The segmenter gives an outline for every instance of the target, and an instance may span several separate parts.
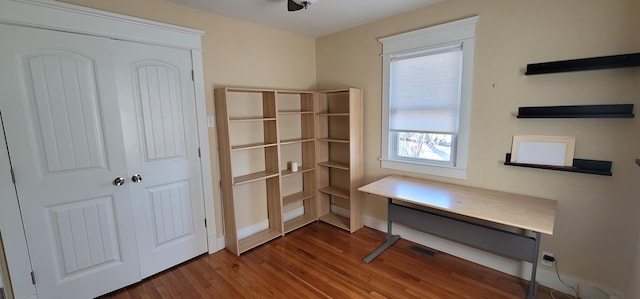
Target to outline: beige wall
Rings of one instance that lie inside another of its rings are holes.
[[[315,40],[310,38],[194,9],[160,0],[138,0],[134,1],[124,0],[64,0],[66,2],[123,14],[207,31],[202,39],[205,89],[207,102],[208,115],[213,115],[213,89],[217,87],[230,86],[312,90],[315,86]],[[210,128],[209,134],[212,153],[211,153],[216,215],[217,236],[222,236],[221,204],[219,195],[217,146],[215,128]]]
[[[476,45],[468,180],[457,180],[407,173],[403,174],[554,199],[559,202],[554,236],[543,237],[542,249],[556,254],[562,272],[613,290],[623,295],[636,251],[638,224],[639,170],[633,161],[640,156],[640,122],[636,119],[542,119],[520,120],[513,117],[519,106],[627,103],[639,104],[640,84],[640,69],[636,68],[528,76],[522,74],[528,63],[639,52],[640,42],[637,32],[637,0],[563,0],[516,1],[506,0],[449,0],[429,7],[317,39],[317,83],[319,89],[352,86],[364,88],[365,94],[364,160],[366,181],[372,181],[393,172],[380,168],[381,88],[381,46],[376,40],[380,38],[479,14]],[[503,166],[505,154],[510,151],[511,137],[516,134],[572,135],[577,137],[575,157],[613,161],[613,177]],[[386,219],[385,201],[368,195],[365,201],[365,214],[381,219]]]

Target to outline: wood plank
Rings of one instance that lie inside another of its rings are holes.
[[[331,168],[336,168],[345,170],[349,170],[350,169],[350,165],[347,163],[338,162],[334,161],[325,161],[321,162],[318,162],[318,165]]]
[[[232,146],[231,149],[232,150],[241,150],[258,149],[262,148],[273,147],[277,146],[277,143],[252,143],[254,144],[249,144]]]
[[[221,186],[223,214],[234,217],[224,217],[224,226],[227,231],[225,235],[225,242],[228,249],[237,253],[237,230],[235,222],[235,210],[233,194],[233,178],[231,162],[231,151],[229,119],[227,97],[227,89],[223,88],[218,88],[214,90],[215,98],[215,106],[218,148],[220,158],[219,161]]]
[[[328,186],[326,187],[321,188],[317,191],[324,193],[340,197],[348,199],[350,194],[348,190],[346,190],[338,188],[332,186]]]
[[[255,117],[249,117],[245,118],[229,118],[229,122],[256,122],[271,121],[275,121],[276,119],[277,118],[273,118]]]
[[[285,169],[281,171],[281,175],[282,177],[286,177],[292,175],[299,174],[311,171],[312,171],[316,168],[311,168],[303,166],[299,166],[298,171],[294,172],[288,169]]]
[[[239,252],[242,253],[266,242],[281,236],[280,230],[273,229],[269,228],[269,229],[264,230],[242,239],[239,239],[238,242]]]
[[[343,113],[318,113],[315,115],[320,116],[347,116],[351,115],[347,112]]]
[[[285,222],[284,225],[284,232],[287,233],[300,228],[308,224],[316,221],[317,219],[308,213],[305,213],[305,214]]]
[[[260,171],[262,172],[258,172],[245,175],[236,177],[234,179],[234,185],[238,185],[246,183],[248,183],[273,177],[278,176],[278,172],[268,171]]]
[[[228,87],[222,89],[229,93],[237,92],[242,93],[260,93],[267,92],[272,91],[270,92],[275,92],[275,90],[258,89],[252,88],[229,87]]]
[[[321,215],[318,219],[325,222],[335,226],[343,229],[349,231],[350,228],[349,223],[350,223],[349,219],[335,214],[329,213],[327,214]]]
[[[239,257],[226,250],[209,255],[203,255],[176,267],[148,278],[139,283],[106,295],[100,299],[159,298],[389,298],[470,298],[491,299],[524,298],[528,285],[527,281],[433,250],[433,255],[427,255],[412,249],[416,244],[402,239],[369,264],[363,264],[362,258],[386,239],[385,234],[367,227],[351,233],[321,222],[315,222],[245,253]],[[551,289],[539,285],[536,299],[552,299]],[[570,298],[565,294],[555,291],[556,298]]]
[[[364,201],[363,194],[356,189],[364,184],[364,172],[362,160],[364,149],[363,135],[364,129],[363,112],[363,95],[361,89],[353,88],[349,88],[349,113],[350,111],[349,125],[350,129],[349,134],[350,143],[349,144],[349,160],[351,164],[350,170],[350,201],[350,231],[353,232],[363,227]]]
[[[281,235],[285,234],[283,230],[284,225],[283,218],[283,208],[281,195],[280,190],[281,182],[279,176],[275,176],[266,180],[267,202],[267,212],[269,225],[269,229],[273,230]]]
[[[317,138],[318,141],[330,142],[341,143],[349,143],[349,140],[345,139],[341,139],[325,138]]]
[[[282,115],[300,115],[313,114],[313,111],[303,111],[285,110],[281,110],[277,112],[279,113],[277,114]]]
[[[312,142],[316,139],[310,138],[297,138],[293,139],[281,140],[280,143],[282,145],[293,144],[309,142]]]
[[[309,191],[304,191],[296,193],[286,196],[284,196],[282,202],[283,200],[283,205],[287,206],[286,205],[304,200],[314,196],[314,194]]]

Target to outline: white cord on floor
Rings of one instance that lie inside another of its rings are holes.
[[[571,289],[574,293],[573,299],[578,299],[579,294],[578,293],[577,289],[575,287],[571,286],[564,281],[561,277],[559,273],[558,259],[556,256],[555,259],[553,263],[556,271],[557,276],[560,282],[561,282],[566,286]],[[553,299],[557,299],[554,295],[554,291],[556,290],[552,290],[550,294]]]

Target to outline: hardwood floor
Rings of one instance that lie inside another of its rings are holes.
[[[529,282],[437,251],[434,256],[415,249],[416,244],[402,239],[369,264],[362,263],[362,258],[385,241],[385,234],[366,227],[352,234],[320,222],[316,222],[243,254],[239,258],[226,250],[210,255],[204,255],[146,279],[141,282],[102,297],[123,299],[148,298],[475,298],[524,298]],[[542,299],[552,298],[548,288],[539,285],[537,298]],[[555,292],[557,298],[568,298],[568,296]]]

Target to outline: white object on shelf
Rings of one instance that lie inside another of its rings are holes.
[[[512,146],[512,162],[518,163],[543,165],[570,166],[573,164],[573,160],[575,145],[575,136],[549,136],[527,135],[514,135]]]
[[[293,172],[297,172],[298,170],[298,163],[296,162],[290,162],[290,170]]]

